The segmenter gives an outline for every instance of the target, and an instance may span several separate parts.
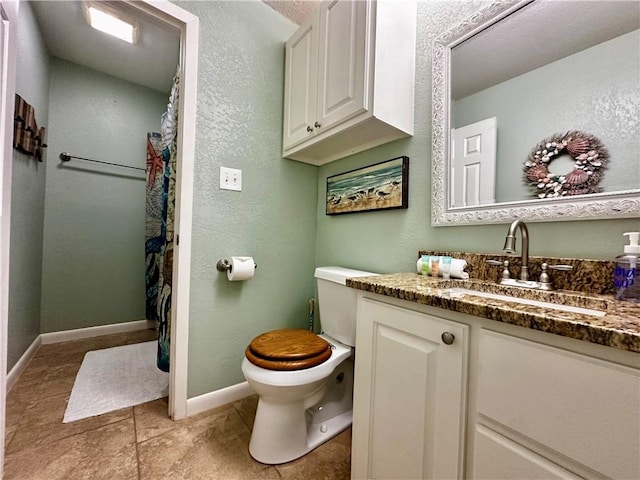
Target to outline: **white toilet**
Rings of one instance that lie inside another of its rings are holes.
[[[255,338],[247,348],[242,365],[242,373],[259,396],[259,400],[249,447],[250,454],[258,461],[267,464],[278,464],[291,461],[304,455],[349,427],[352,421],[353,379],[353,351],[356,329],[356,291],[345,286],[346,278],[376,275],[372,273],[338,267],[318,267],[315,272],[323,333],[318,335],[304,329],[284,329],[265,333]]]

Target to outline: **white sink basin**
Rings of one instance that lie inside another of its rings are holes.
[[[599,317],[603,317],[607,314],[602,311],[582,307],[578,307],[567,305],[557,304],[543,301],[514,297],[462,288],[451,288],[449,289],[443,289],[443,293],[449,292],[451,297],[457,297],[465,295],[470,295],[497,300],[512,302],[544,308],[593,316]]]

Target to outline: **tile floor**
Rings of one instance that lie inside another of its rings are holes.
[[[62,425],[62,420],[75,378],[85,353],[92,350],[148,341],[155,337],[155,331],[146,330],[44,346],[38,351],[7,396],[5,480],[106,479],[112,480],[199,479],[349,479],[351,434],[349,429],[304,457],[286,464],[270,466],[254,461],[247,452],[257,401],[255,396],[176,422],[167,418],[167,398]]]

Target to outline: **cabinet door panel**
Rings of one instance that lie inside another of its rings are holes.
[[[366,37],[367,22],[366,17],[371,12],[371,2],[336,0],[319,7],[320,29],[318,50],[319,64],[317,118],[320,125],[320,132],[338,123],[346,120],[366,110],[366,97],[368,77],[365,72],[368,61],[366,57],[368,53]]]
[[[317,67],[317,21],[313,21],[313,15],[311,20],[297,31],[285,45],[285,92],[284,125],[283,144],[285,148],[292,146],[312,136],[313,132],[308,132],[307,127],[313,127],[316,117]]]
[[[466,372],[466,327],[435,317],[364,299],[358,304],[358,328],[356,354],[356,381],[354,403],[353,478],[392,478],[396,479],[443,478],[459,478],[462,474],[462,430],[464,423],[464,399]],[[445,332],[452,332],[456,339],[452,345],[445,345],[440,336]]]
[[[484,330],[480,338],[480,354],[478,388],[478,412],[516,432],[521,436],[573,460],[587,468],[613,478],[640,478],[640,462],[637,455],[640,450],[640,374],[638,370],[522,339]]]
[[[377,323],[374,336],[375,352],[372,375],[373,389],[371,402],[372,418],[370,434],[371,450],[371,478],[424,478],[432,461],[427,454],[433,450],[432,437],[426,433],[433,429],[433,419],[429,413],[435,409],[435,391],[427,387],[436,375],[437,354],[438,343],[409,334]]]

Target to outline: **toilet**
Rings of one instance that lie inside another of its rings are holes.
[[[353,378],[353,348],[355,344],[356,320],[356,291],[345,286],[347,278],[376,275],[372,273],[340,267],[318,267],[315,271],[318,293],[318,300],[323,334],[316,334],[304,329],[284,329],[267,332],[256,337],[246,349],[241,371],[259,397],[249,448],[249,452],[254,459],[265,464],[278,464],[291,461],[304,455],[349,427],[352,422]]]

